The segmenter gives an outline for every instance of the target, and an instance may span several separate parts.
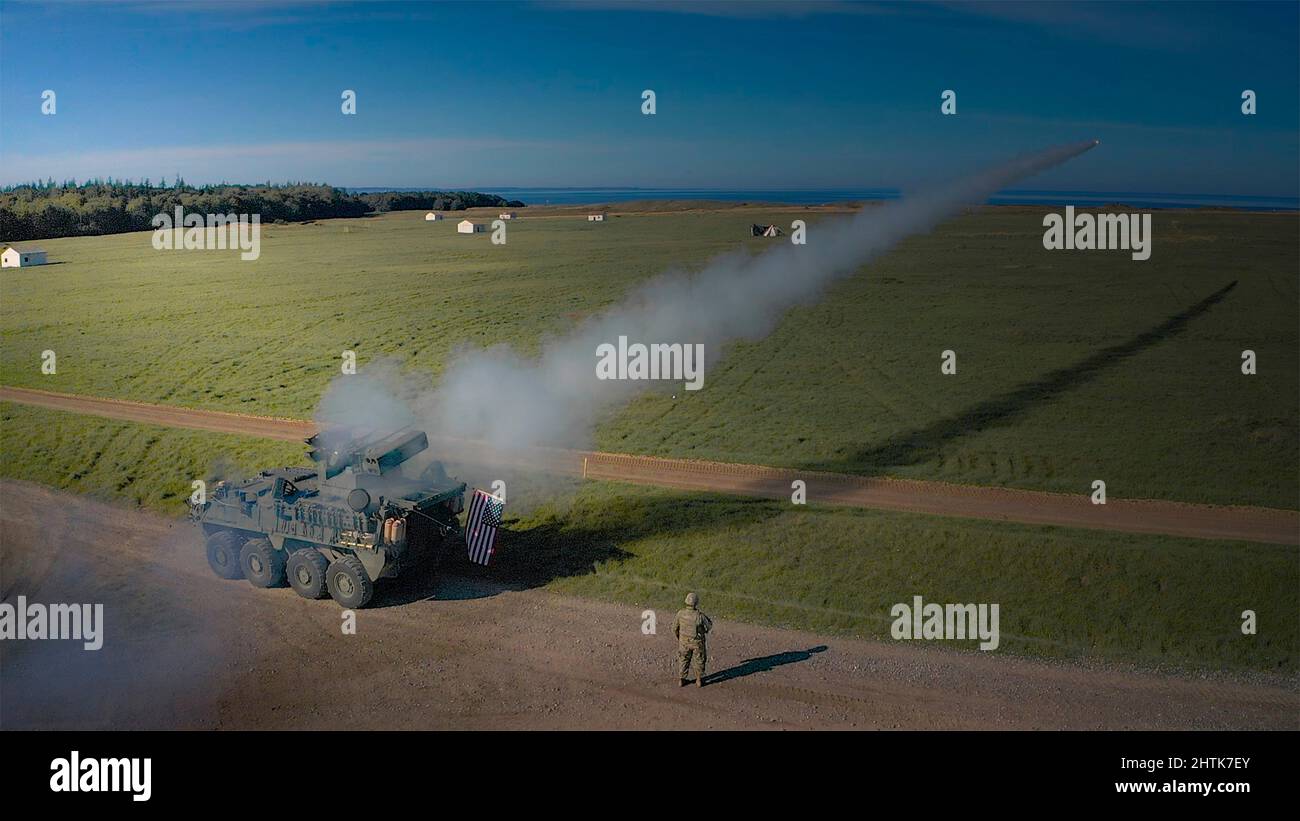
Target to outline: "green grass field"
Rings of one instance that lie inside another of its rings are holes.
[[[698,393],[653,390],[599,429],[596,444],[609,450],[1077,492],[1104,478],[1111,496],[1300,507],[1300,294],[1297,289],[1299,222],[1296,216],[1202,211],[1156,212],[1152,259],[1135,263],[1123,252],[1049,252],[1042,249],[1040,209],[983,209],[909,241],[836,286],[815,306],[793,309],[770,338],[732,346]],[[55,266],[4,270],[0,284],[0,383],[250,413],[309,417],[346,348],[358,351],[361,363],[397,356],[415,379],[432,383],[456,346],[507,343],[529,352],[582,317],[614,303],[636,283],[670,267],[690,268],[740,244],[764,247],[747,236],[750,222],[790,223],[801,211],[750,207],[701,212],[633,213],[593,225],[578,216],[540,218],[535,209],[511,226],[507,246],[492,246],[487,235],[456,235],[453,222],[425,223],[420,213],[264,227],[261,259],[241,264],[235,252],[154,252],[148,233],[44,241]],[[1240,374],[1241,351],[1250,348],[1259,355],[1258,375]],[[40,374],[40,353],[49,348],[58,354],[58,375]],[[940,375],[940,351],[957,351],[958,374]],[[1197,305],[1233,281],[1237,285],[1208,307]],[[9,419],[20,440],[31,423]]]
[[[1300,326],[1297,216],[1215,212],[1156,212],[1152,260],[1138,264],[1122,253],[1045,252],[1041,247],[1041,210],[985,208],[911,240],[834,287],[819,304],[792,310],[765,340],[733,345],[697,393],[649,392],[596,432],[601,449],[1077,492],[1104,478],[1111,496],[1299,507]],[[790,223],[798,209],[632,212],[601,225],[525,211],[504,248],[412,213],[265,228],[260,261],[240,264],[234,252],[156,253],[145,234],[42,241],[55,265],[0,273],[0,383],[221,410],[308,418],[347,348],[365,363],[397,356],[411,377],[431,385],[456,346],[509,343],[528,352],[667,267],[690,268],[744,243],[751,222]],[[670,610],[684,588],[698,588],[722,617],[876,638],[888,637],[888,606],[920,593],[929,601],[1000,602],[1004,652],[1180,667],[1296,673],[1300,566],[1296,548],[1129,535],[784,504],[592,483],[517,506],[494,578]],[[0,474],[178,515],[193,479],[303,461],[303,448],[288,444],[106,421],[0,403]],[[1240,635],[1240,612],[1260,613],[1260,635]],[[958,375],[940,375],[942,350],[958,352]],[[1242,349],[1259,355],[1258,375],[1239,373]],[[40,374],[40,353],[58,353],[58,374]]]
[[[1300,564],[1294,547],[1132,535],[812,506],[800,510],[786,504],[603,483],[541,487],[527,477],[510,477],[511,497],[533,502],[523,509],[513,503],[498,561],[487,570],[464,564],[460,571],[516,584],[672,611],[686,589],[700,590],[710,612],[721,617],[827,633],[889,640],[889,607],[919,594],[934,602],[999,602],[1002,652],[1040,657],[1115,661],[1149,667],[1268,672],[1294,676],[1300,650]],[[301,449],[291,444],[103,420],[4,404],[0,409],[0,473],[178,516],[193,479],[301,461]],[[1259,613],[1259,634],[1242,636],[1239,614],[1247,608]]]

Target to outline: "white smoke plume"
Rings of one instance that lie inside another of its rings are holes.
[[[1089,141],[1031,154],[985,172],[883,206],[867,208],[850,217],[824,220],[809,227],[806,245],[781,244],[757,255],[741,252],[722,255],[697,272],[662,274],[636,289],[622,303],[580,325],[567,335],[546,342],[538,358],[525,358],[504,345],[458,354],[434,390],[399,394],[393,388],[401,382],[367,366],[370,377],[339,377],[327,392],[317,416],[322,422],[366,426],[377,423],[422,425],[430,435],[491,442],[504,450],[532,446],[583,447],[602,416],[626,403],[637,393],[661,382],[600,380],[596,378],[597,347],[625,335],[630,342],[704,344],[706,391],[708,369],[722,354],[726,342],[765,337],[789,308],[814,301],[831,282],[851,274],[910,235],[928,231],[963,208],[985,202],[989,196],[1015,182],[1058,165],[1095,146]]]

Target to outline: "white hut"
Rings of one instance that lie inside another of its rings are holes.
[[[22,250],[9,246],[0,255],[0,267],[24,267],[47,264],[46,251],[37,248]]]
[[[434,212],[429,212],[424,216],[425,221],[440,221],[446,219],[443,216]]]
[[[588,222],[600,222],[605,220],[605,214],[591,214],[587,216]]]
[[[504,220],[513,219],[517,218],[517,212],[504,212],[499,215],[500,219]]]
[[[469,234],[483,232],[484,230],[484,226],[466,219],[458,223],[457,228],[458,233],[462,233]]]

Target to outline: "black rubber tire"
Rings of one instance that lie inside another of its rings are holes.
[[[353,556],[345,556],[330,563],[326,572],[327,588],[330,595],[339,605],[346,609],[360,609],[367,605],[374,594],[374,586],[359,559]]]
[[[247,540],[240,553],[240,564],[245,578],[256,587],[267,588],[280,586],[284,582],[285,560],[283,553],[275,549],[268,539],[259,537]]]
[[[239,537],[230,530],[220,530],[210,535],[206,541],[206,549],[207,559],[210,567],[217,576],[224,579],[239,579],[243,577],[243,571],[240,559],[240,544]]]
[[[289,584],[297,594],[305,598],[314,600],[323,598],[327,594],[326,583],[326,575],[329,564],[328,559],[314,548],[304,548],[296,551],[290,556],[286,564],[286,576]]]

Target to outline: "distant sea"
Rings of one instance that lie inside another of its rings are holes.
[[[898,189],[876,188],[859,189],[751,190],[708,188],[472,188],[468,189],[522,201],[530,205],[579,205],[624,202],[635,200],[709,200],[733,202],[763,202],[804,205],[900,199],[901,193]],[[1050,191],[1006,190],[990,198],[987,204],[998,205],[1100,206],[1115,203],[1146,209],[1212,207],[1229,207],[1253,211],[1300,211],[1300,197],[1262,197],[1229,195],[1102,191]],[[382,191],[425,191],[446,189],[418,188],[353,188],[348,190],[355,193]]]

